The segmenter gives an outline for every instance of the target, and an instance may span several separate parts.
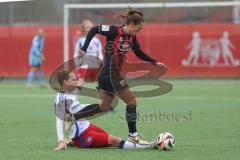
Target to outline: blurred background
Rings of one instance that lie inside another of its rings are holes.
[[[164,76],[169,77],[240,77],[240,6],[234,6],[196,7],[154,8],[139,8],[144,13],[145,25],[138,37],[142,48],[147,54],[164,63],[170,68],[169,72]],[[64,4],[71,4],[100,3],[121,3],[180,2],[199,2],[199,0],[190,1],[182,0],[163,0],[153,1],[141,0],[137,1],[125,0],[97,0],[43,0],[39,1],[29,1],[0,3],[0,75],[1,79],[12,77],[27,77],[30,68],[28,62],[28,58],[32,40],[39,28],[43,29],[45,33],[45,41],[43,51],[46,59],[43,63],[43,71],[46,78],[64,61],[64,43],[69,43],[69,48],[66,54],[71,58],[73,54],[76,32],[81,30],[80,24],[82,20],[87,19],[91,20],[95,25],[102,24],[111,24],[120,25],[124,22],[119,18],[118,13],[125,9],[68,9],[69,14],[68,23],[69,30],[67,41],[64,41],[63,27],[64,15]],[[136,58],[134,54],[129,52],[127,62],[139,62],[140,60]],[[103,45],[106,43],[104,37],[99,36]],[[201,0],[201,2],[217,2],[213,0]],[[225,0],[224,2],[234,2]]]

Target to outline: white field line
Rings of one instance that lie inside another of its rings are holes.
[[[0,98],[52,98],[56,96],[57,95],[51,94],[0,94]]]
[[[213,97],[197,96],[170,96],[166,98],[172,99],[187,100],[209,100],[213,99],[220,100],[240,100],[240,97],[229,97],[231,96],[227,97],[215,97],[217,96]],[[162,98],[164,98],[163,96]]]
[[[236,97],[227,96],[229,97],[219,97],[215,96],[211,97],[203,96],[162,96],[157,98],[165,99],[169,99],[184,100],[209,100],[213,99],[220,100],[240,100],[240,97],[234,96]],[[53,98],[57,95],[53,94],[0,94],[0,98]],[[146,97],[149,98],[154,98],[154,99],[158,97]],[[144,98],[139,98],[142,99]]]

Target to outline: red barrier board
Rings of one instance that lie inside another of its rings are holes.
[[[142,50],[155,59],[166,64],[169,68],[169,72],[164,76],[169,77],[240,77],[240,25],[232,24],[146,24],[138,37]],[[49,75],[56,67],[62,63],[63,59],[63,29],[61,25],[51,25],[47,26],[0,26],[0,77],[26,77],[29,70],[28,61],[28,56],[32,39],[37,29],[41,28],[45,30],[45,43],[44,52],[46,59],[43,65],[45,75]],[[73,56],[73,47],[74,31],[77,30],[77,26],[71,26],[70,39],[70,56]],[[131,52],[129,52],[127,62],[142,62]],[[104,45],[105,42],[104,37],[99,36]]]
[[[33,36],[34,36],[38,28],[41,28],[45,30],[45,45],[43,51],[46,57],[46,60],[43,65],[43,68],[46,75],[50,74],[54,68],[64,60],[62,55],[63,51],[63,31],[61,26],[6,26],[2,27],[1,25],[0,30],[0,77],[26,77],[29,71],[28,58],[29,53]]]

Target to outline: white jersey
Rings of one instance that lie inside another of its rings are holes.
[[[78,100],[76,95],[66,93],[62,92],[59,92],[56,97],[54,105],[55,106],[56,122],[56,126],[58,138],[58,142],[60,140],[64,140],[64,126],[66,112],[67,113],[73,114],[76,113],[82,109],[87,105],[81,104],[80,104],[79,100]],[[90,122],[84,119],[77,120],[73,119],[74,124],[72,126],[70,130],[69,138],[73,138],[77,136],[78,136],[89,127],[90,123]]]
[[[82,68],[98,68],[99,66],[97,59],[103,60],[102,47],[101,41],[96,37],[93,37],[86,52],[86,55],[83,57],[81,62],[78,61],[78,59],[75,59],[75,64],[76,66],[80,66]],[[75,46],[74,54],[74,58],[79,56],[79,51],[84,44],[86,39],[86,37],[80,37],[77,42]]]

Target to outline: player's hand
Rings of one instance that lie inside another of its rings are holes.
[[[85,55],[86,53],[86,52],[80,49],[79,52],[79,56],[81,57]]]
[[[168,71],[168,67],[164,64],[159,62],[156,64],[162,71],[167,72]]]
[[[41,58],[44,62],[46,59],[44,55],[42,53]]]
[[[102,63],[102,60],[98,58],[97,59],[97,63],[100,64]]]
[[[54,151],[58,151],[62,150],[67,149],[67,145],[65,141],[61,140],[62,141],[59,141],[58,145],[55,149],[54,147]]]

